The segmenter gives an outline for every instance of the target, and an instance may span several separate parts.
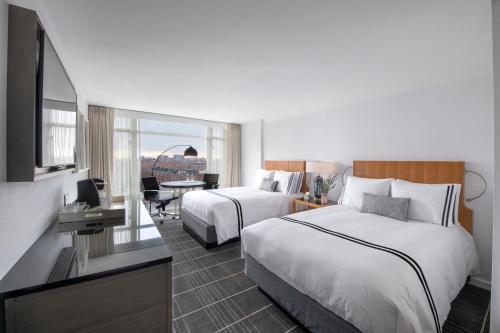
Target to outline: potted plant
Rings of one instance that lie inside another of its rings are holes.
[[[321,184],[321,204],[326,204],[328,201],[328,192],[334,188],[336,184],[335,185],[338,176],[336,175],[331,175],[324,179],[323,180]]]

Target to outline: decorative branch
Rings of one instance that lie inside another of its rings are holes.
[[[331,190],[336,186],[336,180],[338,179],[338,175],[336,173],[335,175],[331,176],[333,175],[328,176],[325,180],[324,178],[321,185],[321,192],[323,193],[327,193]]]

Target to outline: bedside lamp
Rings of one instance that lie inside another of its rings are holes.
[[[328,177],[329,175],[333,175],[337,174],[338,166],[336,162],[309,161],[306,161],[306,173],[317,174],[317,175],[314,179],[314,196],[317,198],[321,198],[321,185],[323,181],[323,177]]]

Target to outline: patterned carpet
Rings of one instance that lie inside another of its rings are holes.
[[[240,332],[282,333],[289,332],[308,332],[257,289],[256,285],[244,275],[244,260],[240,258],[240,242],[224,245],[207,251],[189,235],[182,230],[182,223],[178,221],[167,221],[163,224],[156,223],[173,254],[173,331],[178,333]],[[487,328],[481,331],[488,309],[490,292],[467,284],[452,305],[452,309],[443,329],[444,333],[471,333],[488,332]]]

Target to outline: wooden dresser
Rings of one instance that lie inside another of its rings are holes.
[[[1,303],[0,322],[0,332],[31,332],[171,332],[171,321],[172,303],[171,285],[172,275],[171,267],[172,255],[140,199],[126,202],[126,217],[123,225],[105,228],[100,233],[85,235],[74,233],[58,233],[56,222],[41,236],[0,282],[0,299]]]

